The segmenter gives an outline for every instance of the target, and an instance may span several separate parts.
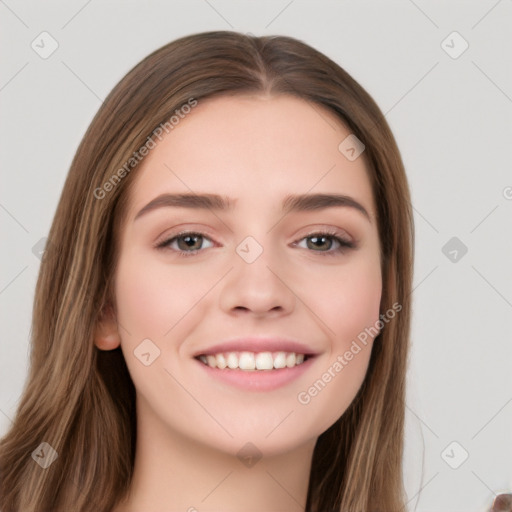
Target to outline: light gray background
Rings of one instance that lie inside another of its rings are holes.
[[[26,376],[32,300],[40,262],[31,249],[47,235],[72,157],[91,119],[110,90],[132,66],[153,50],[183,35],[209,30],[228,29],[259,34],[285,34],[301,39],[333,58],[369,91],[386,115],[400,147],[412,189],[417,236],[412,340],[407,407],[405,474],[410,510],[448,512],[487,511],[496,492],[512,491],[512,284],[511,255],[512,175],[510,169],[512,102],[512,1],[433,2],[419,1],[267,1],[199,0],[183,2],[85,1],[51,2],[0,0],[2,69],[0,81],[2,187],[0,191],[0,218],[2,234],[0,289],[1,322],[0,355],[0,435],[9,428]],[[45,60],[30,47],[43,30],[49,32],[60,47]],[[455,236],[469,249],[454,261],[441,249]],[[456,59],[445,52],[458,53],[464,43],[451,34],[457,30],[470,47]]]

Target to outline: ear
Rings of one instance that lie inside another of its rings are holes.
[[[119,347],[121,342],[118,330],[116,315],[111,305],[107,305],[100,314],[95,330],[94,342],[97,348],[101,350],[106,350],[106,351],[115,349]]]

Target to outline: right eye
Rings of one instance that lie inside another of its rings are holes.
[[[209,238],[198,232],[182,232],[177,235],[167,239],[157,245],[157,249],[170,250],[178,253],[178,255],[186,257],[196,255],[202,249],[204,249],[203,244],[205,240],[211,241]],[[209,247],[213,246],[213,244]]]

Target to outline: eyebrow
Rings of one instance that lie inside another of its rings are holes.
[[[164,207],[177,207],[193,209],[206,209],[216,211],[228,211],[234,208],[236,201],[228,197],[215,194],[198,194],[194,193],[176,194],[168,194],[166,193],[158,196],[143,207],[136,215],[134,221],[151,211]],[[355,209],[366,217],[371,222],[370,216],[364,206],[350,196],[335,194],[303,194],[301,195],[289,195],[284,198],[282,206],[283,213],[320,210],[333,207],[347,207]]]

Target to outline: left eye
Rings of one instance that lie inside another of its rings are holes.
[[[301,239],[293,244],[295,246],[313,250],[313,252],[324,253],[327,255],[333,255],[355,247],[354,243],[348,240],[341,238],[333,233],[313,233]],[[194,232],[185,232],[157,244],[157,249],[169,249],[178,253],[179,256],[194,256],[202,250],[213,246],[213,242],[207,237],[200,233]],[[205,240],[211,245],[204,247]],[[300,245],[304,240],[306,244],[306,247]]]
[[[354,244],[335,235],[330,233],[315,233],[304,238],[299,242],[306,241],[306,248],[315,249],[315,252],[323,252],[336,253],[348,248],[353,248]],[[333,245],[336,246],[333,250]]]

